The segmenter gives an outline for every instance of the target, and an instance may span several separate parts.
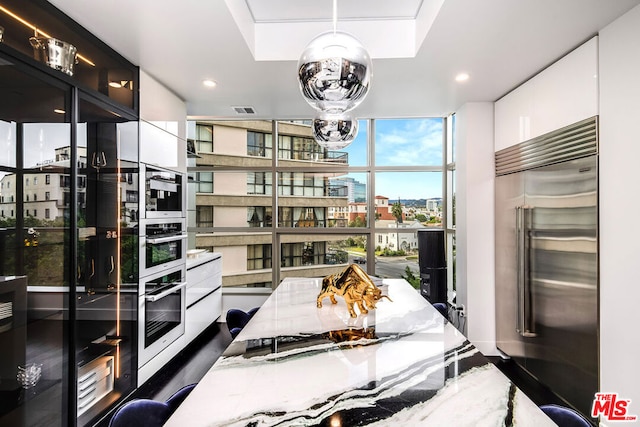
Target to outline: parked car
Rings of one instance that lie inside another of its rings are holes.
[[[365,264],[366,262],[366,258],[364,257],[354,257],[353,262],[357,264]]]

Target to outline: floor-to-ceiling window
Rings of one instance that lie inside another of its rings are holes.
[[[445,152],[445,166],[446,176],[445,183],[446,205],[445,226],[447,238],[446,249],[447,247],[447,263],[449,274],[447,278],[447,283],[449,302],[454,297],[456,288],[455,274],[456,244],[456,179],[455,134],[452,129],[455,129],[455,115],[450,115],[446,121],[447,129],[445,136],[446,137]]]
[[[196,247],[222,252],[224,258],[223,285],[244,287],[272,286],[284,277],[320,277],[340,271],[349,263],[358,263],[370,273],[385,277],[405,277],[418,287],[419,279],[417,231],[426,227],[448,228],[443,222],[447,206],[445,149],[448,119],[442,118],[359,120],[359,134],[354,142],[343,150],[331,151],[323,148],[314,141],[309,123],[287,121],[211,121],[195,123],[190,136],[200,148],[195,164],[189,170],[196,178],[196,223],[189,224],[190,230],[196,233]]]

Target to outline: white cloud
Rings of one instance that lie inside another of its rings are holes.
[[[442,119],[407,119],[405,120],[376,120],[376,164],[381,165],[440,165],[442,161]]]

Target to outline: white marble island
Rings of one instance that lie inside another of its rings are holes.
[[[316,308],[316,298],[321,288],[321,279],[285,279],[165,425],[170,427],[199,426],[306,426],[310,425],[351,426],[427,425],[440,426],[555,426],[540,410],[407,283],[401,279],[384,280],[382,290],[394,301],[380,300],[375,310],[352,319],[342,298],[334,306],[326,299],[322,308]]]

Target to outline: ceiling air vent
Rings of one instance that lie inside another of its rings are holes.
[[[244,106],[235,106],[233,107],[232,107],[237,114],[255,114],[255,109],[252,107]]]

